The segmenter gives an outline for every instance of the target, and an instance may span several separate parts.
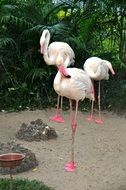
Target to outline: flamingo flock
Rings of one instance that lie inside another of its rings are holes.
[[[94,82],[92,81],[96,80],[99,81],[98,97],[99,113],[99,118],[95,120],[96,124],[103,124],[100,107],[100,81],[103,80],[108,80],[109,78],[109,69],[111,72],[113,76],[115,73],[110,62],[97,57],[91,57],[86,60],[83,66],[83,69],[79,69],[74,67],[72,68],[66,68],[75,62],[75,56],[74,52],[70,46],[66,43],[62,42],[52,42],[49,46],[50,37],[50,33],[48,29],[44,30],[40,39],[40,50],[41,54],[43,54],[44,61],[49,65],[55,65],[57,68],[57,73],[54,80],[53,85],[55,91],[58,95],[58,97],[56,115],[51,118],[51,120],[58,122],[64,122],[64,118],[63,120],[61,113],[60,115],[59,101],[60,97],[64,97],[68,98],[69,99],[70,107],[70,119],[72,134],[71,158],[70,159],[65,166],[66,171],[72,172],[75,171],[75,170],[77,166],[74,157],[74,145],[75,135],[77,127],[77,119],[78,103],[81,99],[82,102],[85,98],[87,98],[92,101],[91,112],[87,119],[88,121],[92,121],[94,120],[93,111],[94,103],[95,99]],[[74,112],[73,110],[73,106],[72,105],[74,99],[76,102],[76,107]],[[62,98],[61,99],[61,111],[62,109]]]
[[[65,67],[67,68],[69,66],[74,64],[75,60],[75,55],[73,50],[67,43],[63,42],[53,42],[50,44],[49,45],[50,39],[50,34],[49,30],[45,29],[42,34],[40,38],[40,50],[41,54],[43,54],[44,61],[45,61],[47,65],[56,65],[57,60],[61,58],[62,60],[62,53],[64,53],[64,58],[63,62]],[[63,98],[61,95],[61,109],[59,108],[60,100],[60,96],[58,95],[57,103],[57,107],[56,114],[52,117],[49,119],[56,122],[64,123],[64,119],[61,114],[62,114],[62,104]]]

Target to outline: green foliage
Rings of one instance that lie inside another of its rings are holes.
[[[113,65],[117,73],[120,69],[120,66],[125,66],[126,60],[126,44],[125,46],[126,41],[125,22],[126,24],[125,11],[126,7],[124,1],[114,0],[88,1],[90,0],[60,1],[54,4],[52,0],[1,0],[0,3],[0,82],[0,108],[2,109],[19,110],[28,107],[45,107],[54,105],[55,99],[55,94],[53,88],[53,80],[57,70],[53,67],[50,67],[46,65],[39,51],[39,40],[43,30],[47,27],[50,31],[51,35],[51,42],[56,41],[63,41],[68,43],[73,49],[75,53],[75,67],[82,68],[85,60],[90,56],[97,56],[110,61]],[[118,89],[120,93],[118,104],[122,102],[123,93],[124,79],[122,76],[119,89],[115,87],[115,90]],[[114,92],[109,89],[112,89],[110,85],[114,86],[114,82],[105,83],[105,94],[109,91],[110,94]],[[113,101],[113,105],[117,105],[114,95],[109,96],[108,100]],[[63,16],[59,16],[61,12],[64,12]],[[109,103],[104,101],[108,107]],[[9,89],[15,89],[13,90],[7,90]],[[118,75],[116,79],[118,80]]]
[[[11,180],[9,179],[5,179],[7,178],[3,179],[3,178],[1,179],[0,180],[0,190],[7,190],[11,189],[12,186],[12,190],[53,190],[53,188],[47,186],[42,182],[41,182],[34,180],[28,181],[30,180],[20,179],[13,179],[12,183],[11,185]]]
[[[109,81],[102,81],[102,102],[103,100],[102,106],[104,109],[113,110],[118,113],[126,110],[126,95],[125,97],[126,91],[126,71],[123,69],[119,69],[121,70],[116,73],[116,76],[112,77],[110,77]]]

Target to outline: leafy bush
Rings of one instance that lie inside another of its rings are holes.
[[[14,190],[52,190],[54,189],[43,184],[45,183],[41,182],[34,180],[31,181],[23,179],[14,179],[13,178],[12,183],[11,185],[11,180],[9,179],[4,178],[5,179],[1,178],[3,179],[0,179],[0,190],[10,190],[8,189]],[[12,189],[11,188],[12,186]]]

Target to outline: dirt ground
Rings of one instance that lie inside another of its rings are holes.
[[[103,115],[105,123],[101,126],[94,123],[89,123],[85,120],[87,113],[78,112],[78,127],[76,135],[75,146],[75,158],[77,165],[77,170],[73,173],[66,172],[64,168],[65,163],[69,160],[70,156],[71,142],[71,131],[69,119],[69,111],[64,111],[63,113],[65,120],[64,124],[55,123],[49,121],[49,116],[52,116],[55,112],[54,108],[48,110],[24,111],[16,113],[0,113],[0,142],[5,143],[10,141],[14,141],[31,150],[34,152],[39,162],[38,167],[34,169],[27,172],[21,173],[14,175],[14,178],[19,177],[23,178],[34,179],[42,181],[47,185],[55,188],[55,190],[126,190],[126,120],[124,116],[119,116],[110,112],[104,112]],[[34,142],[27,142],[16,139],[15,134],[20,127],[23,122],[27,123],[38,118],[41,119],[56,130],[58,137],[57,139],[53,140]],[[10,177],[7,175],[0,175],[0,177]]]

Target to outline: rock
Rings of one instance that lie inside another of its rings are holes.
[[[30,141],[35,141],[46,140],[53,139],[57,138],[57,134],[55,130],[54,129],[50,127],[40,119],[36,119],[38,120],[32,121],[28,124],[22,123],[21,127],[20,128],[18,132],[17,130],[16,136],[18,139],[27,141],[32,142]]]

